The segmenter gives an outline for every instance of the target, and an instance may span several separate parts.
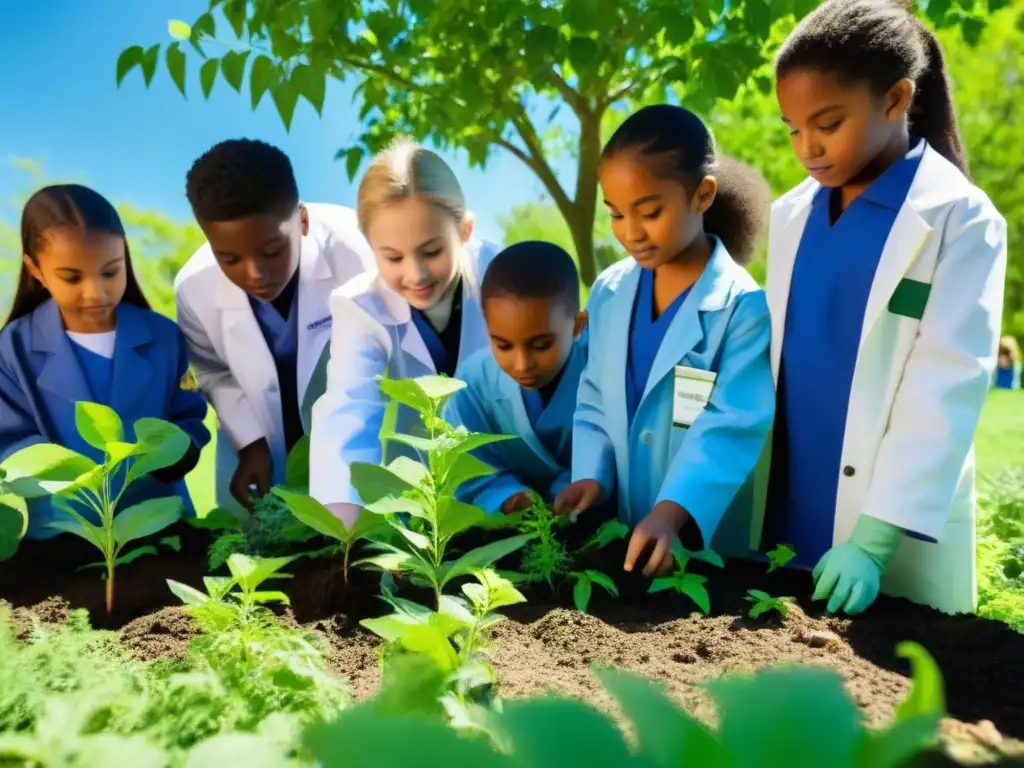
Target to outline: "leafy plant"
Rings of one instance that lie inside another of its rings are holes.
[[[24,500],[16,495],[6,483],[6,471],[0,463],[0,562],[8,559],[14,555],[27,529],[27,510]]]
[[[724,565],[720,557],[715,553],[709,550],[699,553],[694,553],[687,550],[676,539],[672,549],[676,564],[676,569],[670,576],[655,578],[648,589],[648,593],[655,593],[668,590],[674,590],[689,597],[707,615],[710,611],[710,597],[705,585],[707,577],[698,574],[686,572],[686,565],[690,559],[699,559],[719,567]]]
[[[586,613],[592,593],[593,583],[597,584],[614,596],[618,596],[618,590],[613,580],[607,575],[599,571],[588,569],[581,571],[574,571],[570,574],[575,580],[573,594],[575,607],[582,613]]]
[[[791,598],[776,598],[767,593],[760,590],[750,589],[744,600],[754,603],[748,614],[749,617],[755,619],[768,612],[775,611],[783,618],[787,617],[789,608],[788,602]]]
[[[384,441],[403,444],[418,452],[423,462],[400,456],[384,466],[353,461],[350,467],[352,483],[366,504],[365,512],[381,515],[396,535],[385,541],[375,535],[370,546],[379,553],[360,561],[386,571],[407,572],[414,584],[433,588],[438,606],[443,588],[452,580],[489,566],[524,545],[535,536],[531,532],[492,542],[468,552],[454,560],[445,560],[448,546],[454,537],[484,520],[487,515],[479,508],[455,499],[456,490],[466,481],[491,474],[495,470],[471,454],[474,449],[510,436],[469,433],[464,427],[454,428],[439,416],[445,401],[466,384],[455,379],[433,375],[410,379],[381,379],[381,391],[393,401],[412,409],[418,414],[426,436],[393,432],[381,434]]]
[[[796,552],[790,547],[784,544],[780,544],[767,553],[769,563],[768,574],[785,566],[796,556]]]
[[[477,582],[462,585],[463,597],[442,595],[439,610],[435,612],[414,602],[397,598],[386,591],[383,597],[396,611],[382,618],[362,620],[361,624],[387,641],[382,657],[383,679],[380,700],[393,711],[398,709],[434,712],[440,706],[456,728],[480,729],[485,715],[483,710],[494,703],[495,675],[489,659],[489,630],[504,617],[497,613],[497,609],[526,601],[511,582],[490,569],[476,569],[472,573]],[[410,680],[416,680],[411,691]]]
[[[132,425],[137,442],[126,442],[122,421],[114,410],[102,404],[78,402],[75,408],[76,425],[83,441],[103,454],[102,464],[60,445],[43,443],[32,445],[15,453],[4,462],[7,487],[14,493],[28,499],[50,496],[56,508],[67,513],[71,519],[56,519],[51,526],[80,536],[98,548],[103,555],[106,572],[106,610],[112,612],[115,598],[114,568],[137,557],[137,551],[122,552],[126,544],[159,532],[180,518],[183,503],[178,496],[146,500],[118,512],[118,507],[124,493],[134,482],[153,472],[177,464],[188,450],[191,438],[174,424],[155,418],[141,418]],[[97,526],[82,514],[83,509],[93,513],[100,521]]]
[[[307,730],[305,743],[323,768],[348,766],[352,754],[371,754],[383,766],[471,765],[486,768],[510,768],[528,765],[532,768],[561,768],[566,765],[700,766],[704,768],[745,768],[749,766],[785,765],[789,768],[814,768],[825,765],[841,768],[899,768],[927,747],[936,732],[944,707],[938,671],[930,655],[916,644],[904,643],[897,652],[913,659],[913,688],[888,729],[874,732],[864,726],[857,706],[846,691],[841,677],[833,670],[811,667],[781,667],[715,681],[706,686],[717,703],[720,725],[715,733],[676,707],[666,694],[665,686],[624,670],[598,669],[595,674],[618,705],[630,734],[629,740],[615,719],[583,702],[551,695],[505,702],[500,710],[487,711],[481,724],[489,739],[464,739],[442,723],[372,700],[352,707],[330,723]]]

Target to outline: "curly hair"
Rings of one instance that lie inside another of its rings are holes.
[[[186,193],[194,214],[200,221],[223,222],[258,214],[291,214],[300,201],[291,161],[280,149],[261,141],[248,139],[235,139],[218,143],[197,159],[187,174]]]
[[[602,160],[626,151],[634,152],[646,162],[652,174],[659,179],[677,179],[691,194],[705,176],[712,175],[716,178],[718,189],[714,202],[704,216],[704,230],[718,237],[736,262],[744,265],[754,258],[767,228],[772,197],[768,183],[757,170],[737,160],[719,155],[712,133],[697,115],[683,107],[663,104],[644,107],[627,118],[611,137],[602,152]]]

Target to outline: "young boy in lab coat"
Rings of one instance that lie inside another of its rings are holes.
[[[195,162],[187,176],[187,194],[195,216],[208,240],[182,268],[175,282],[178,321],[185,335],[199,387],[215,409],[219,423],[216,474],[216,504],[230,508],[251,507],[252,487],[260,497],[282,479],[287,453],[308,429],[300,415],[300,406],[314,367],[330,337],[331,319],[327,298],[336,287],[367,271],[376,271],[373,255],[357,226],[355,212],[342,206],[301,203],[291,163],[281,150],[257,140],[230,140],[214,146]]]
[[[491,348],[479,350],[458,369],[455,376],[468,384],[449,401],[446,416],[449,422],[479,433],[515,435],[515,439],[490,444],[478,450],[476,456],[498,470],[496,474],[466,483],[460,490],[461,500],[480,506],[489,514],[518,512],[531,504],[528,494],[532,490],[550,502],[570,481],[572,427],[580,376],[587,357],[585,330],[586,313],[580,311],[578,274],[572,258],[561,248],[549,242],[529,241],[506,247],[487,268],[481,287],[481,300]]]

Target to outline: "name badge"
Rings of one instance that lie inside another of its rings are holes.
[[[332,321],[332,317],[330,315],[315,321],[309,323],[307,327],[307,331],[312,331],[318,328],[331,325]]]
[[[715,372],[677,365],[674,374],[674,390],[672,415],[673,426],[688,428],[703,411],[709,401],[717,376]]]

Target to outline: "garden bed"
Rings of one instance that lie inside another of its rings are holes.
[[[571,589],[555,597],[546,586],[523,589],[530,602],[503,610],[510,620],[496,626],[494,662],[503,696],[514,697],[553,688],[604,705],[604,695],[587,667],[594,662],[614,664],[665,681],[674,697],[697,717],[713,723],[714,709],[697,684],[725,673],[785,662],[827,665],[839,671],[871,724],[880,726],[891,718],[894,705],[906,694],[908,666],[893,653],[899,641],[917,641],[934,656],[944,676],[950,716],[966,724],[991,721],[996,730],[945,723],[946,735],[969,733],[965,743],[977,751],[999,736],[1024,740],[1024,637],[998,622],[971,616],[950,617],[905,601],[882,597],[861,617],[846,619],[823,616],[822,604],[810,604],[810,576],[786,570],[767,575],[764,564],[731,563],[723,571],[698,564],[693,569],[707,574],[712,614],[705,618],[686,597],[674,594],[646,595],[643,579],[619,578],[619,600],[595,590],[588,616],[572,609]],[[103,586],[95,571],[76,572],[74,568],[95,558],[91,546],[70,536],[42,544],[27,542],[13,559],[0,565],[0,598],[37,615],[42,621],[59,621],[69,607],[88,609],[96,627],[121,628],[123,641],[142,659],[183,655],[193,627],[165,583],[168,578],[198,587],[208,571],[204,554],[210,534],[182,527],[183,551],[142,558],[118,570],[118,612],[107,618],[103,606]],[[344,590],[339,560],[301,559],[288,569],[295,577],[279,584],[292,599],[285,619],[321,630],[330,642],[330,668],[350,680],[357,698],[372,695],[378,682],[377,638],[359,627],[359,619],[388,612],[379,598],[378,574],[353,568],[351,590]],[[796,599],[787,618],[748,619],[747,591],[752,588]],[[617,541],[599,553],[607,574],[621,574],[623,543]],[[1003,751],[1017,752],[1020,744],[1004,744]]]

